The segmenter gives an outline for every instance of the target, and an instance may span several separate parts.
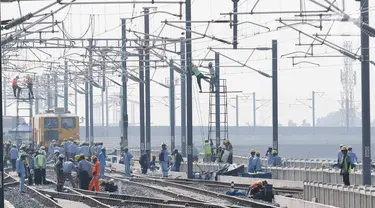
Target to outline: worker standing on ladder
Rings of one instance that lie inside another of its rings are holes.
[[[214,69],[213,66],[212,62],[209,62],[208,66],[211,77],[210,84],[211,88],[211,92],[215,92],[215,84],[217,80],[216,79],[216,74]]]
[[[201,94],[202,90],[201,83],[201,79],[203,79],[208,82],[211,80],[209,79],[211,78],[207,77],[201,73],[197,66],[193,64],[192,69],[192,75],[195,75],[197,79],[198,86],[200,91],[199,91]]]
[[[18,82],[19,76],[17,76],[13,79],[12,84],[13,92],[15,97],[18,98],[19,98],[19,96],[21,92],[21,87],[18,86]]]
[[[29,99],[34,99],[33,91],[32,87],[33,89],[33,81],[30,75],[27,75],[26,80],[27,87],[29,90]]]

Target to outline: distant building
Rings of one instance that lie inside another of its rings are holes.
[[[301,126],[304,127],[310,127],[311,125],[311,124],[306,122],[306,120],[305,118],[302,122]]]
[[[291,120],[288,121],[288,126],[291,127],[295,127],[298,125]]]

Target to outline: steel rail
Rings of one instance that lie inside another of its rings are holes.
[[[213,197],[217,197],[223,199],[224,199],[230,202],[238,205],[254,207],[263,207],[261,208],[267,207],[272,208],[276,207],[275,205],[267,203],[257,202],[259,201],[248,200],[223,194],[194,187],[171,182],[169,182],[161,180],[148,178],[142,178],[148,180],[139,180],[139,178],[133,178],[130,180],[141,181],[149,181],[160,185],[183,189],[191,191]]]
[[[184,205],[189,204],[189,206],[193,207],[214,208],[224,208],[225,206],[206,203],[196,202],[192,201],[172,200],[167,200],[155,198],[146,197],[142,197],[129,195],[117,194],[111,193],[95,192],[79,189],[73,189],[83,194],[87,195],[96,196],[94,197],[109,198],[119,200],[136,201],[152,203],[163,204],[167,204],[172,205],[170,204],[179,205]]]
[[[25,184],[24,186],[27,191],[27,194],[31,195],[35,200],[36,198],[38,202],[40,202],[46,206],[50,208],[64,208],[56,202],[34,188],[30,187]],[[20,181],[6,173],[3,174],[8,176],[18,183]],[[38,200],[39,199],[41,200]]]

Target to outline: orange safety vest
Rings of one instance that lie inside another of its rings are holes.
[[[93,176],[100,176],[100,163],[98,160],[94,165],[94,167],[92,171],[94,174],[95,172],[97,173]]]

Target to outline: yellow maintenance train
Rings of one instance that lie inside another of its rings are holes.
[[[32,121],[34,140],[37,144],[43,145],[47,147],[53,141],[51,140],[56,140],[56,143],[59,144],[66,138],[67,139],[71,137],[75,140],[79,140],[79,125],[80,121],[78,116],[70,113],[69,111],[65,111],[64,108],[55,108],[55,110],[47,110],[43,113],[38,114],[34,116]]]

